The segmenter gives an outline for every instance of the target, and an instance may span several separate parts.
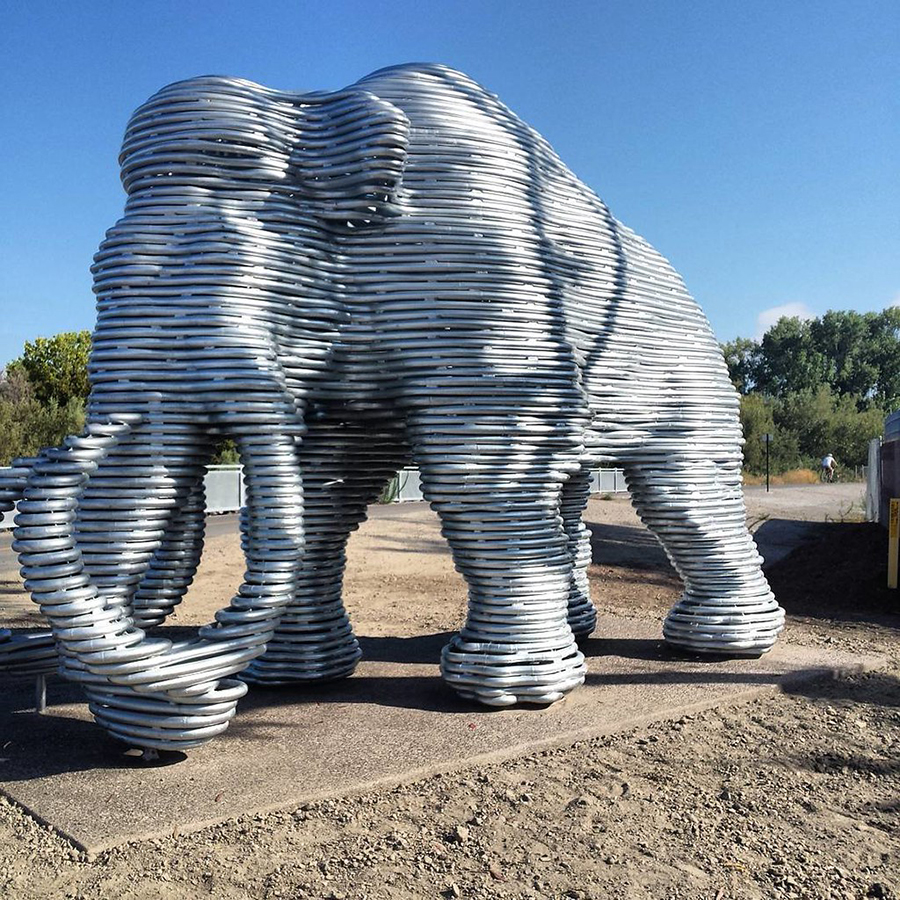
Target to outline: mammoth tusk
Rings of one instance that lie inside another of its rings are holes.
[[[16,502],[21,499],[27,484],[29,475],[34,465],[40,457],[21,457],[13,460],[9,466],[0,475],[0,512],[5,513],[14,509]]]
[[[113,448],[127,436],[139,448],[144,437],[140,415],[89,425],[84,435],[67,439],[61,447],[43,452],[31,467],[19,506],[14,535],[26,587],[50,623],[53,638],[42,637],[44,650],[53,639],[58,649],[61,675],[84,686],[94,718],[116,738],[149,749],[185,749],[197,746],[225,729],[247,685],[232,679],[262,653],[273,632],[279,611],[293,597],[294,573],[302,545],[301,521],[297,512],[284,512],[285,528],[279,538],[263,515],[269,550],[280,554],[276,572],[271,566],[271,552],[255,549],[247,556],[253,583],[244,585],[231,610],[219,611],[216,624],[201,629],[197,638],[174,644],[167,639],[148,639],[131,614],[131,593],[107,592],[86,565],[75,524],[87,484]],[[291,498],[301,491],[291,436],[241,436],[247,455],[248,498],[263,495],[274,479]],[[258,543],[254,530],[261,528],[255,518],[248,522],[248,541]],[[108,532],[119,536],[127,544],[128,528]],[[264,446],[268,455],[252,453]],[[254,573],[264,570],[265,578],[259,580]],[[104,467],[96,477],[106,480]]]
[[[70,491],[63,491],[55,503],[50,502],[52,493],[40,488],[38,473],[67,457],[83,459],[85,471],[67,476],[68,488],[81,484],[102,454],[142,419],[138,414],[112,418],[107,426],[90,423],[82,436],[68,436],[60,447],[44,449],[38,456],[13,460],[11,467],[0,476],[0,511],[7,512],[18,506],[12,549],[18,554],[27,586],[30,590],[29,578],[46,588],[58,587],[53,573],[70,566],[77,552],[71,539],[55,533],[61,528],[68,530],[74,518],[74,502],[69,501]],[[62,669],[51,619],[51,629],[15,635],[10,629],[0,629],[0,670],[16,675],[41,676]],[[70,620],[73,611],[71,603],[58,601],[51,604],[57,616]]]
[[[14,675],[39,676],[56,671],[58,664],[55,640],[50,629],[34,633],[15,634],[9,629],[0,627],[0,670]],[[31,470],[40,457],[21,457],[13,460],[10,466],[0,474],[0,512],[4,513],[12,511],[25,492]]]

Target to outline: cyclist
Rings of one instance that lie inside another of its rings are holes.
[[[821,475],[822,481],[828,482],[832,482],[834,478],[836,468],[834,456],[830,452],[821,460]]]

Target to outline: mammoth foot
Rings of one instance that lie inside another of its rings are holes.
[[[459,634],[443,649],[440,668],[445,681],[461,696],[489,706],[502,707],[523,703],[536,704],[549,704],[561,699],[566,693],[584,682],[586,673],[584,657],[570,635],[555,644],[546,640],[508,644],[496,642],[471,642]]]
[[[576,639],[586,638],[593,632],[596,626],[597,613],[596,609],[590,600],[586,598],[580,598],[575,601],[570,601],[567,612],[567,618],[568,624]]]
[[[784,626],[785,612],[776,602],[770,591],[761,596],[713,598],[685,595],[667,615],[663,628],[665,640],[671,645],[694,652],[720,656],[758,656],[770,650]]]
[[[111,683],[101,684],[99,680],[80,670],[73,670],[66,675],[71,679],[82,682],[88,696],[89,708],[95,719],[114,738],[129,747],[168,753],[196,748],[224,731],[235,714],[237,701],[248,691],[245,685],[232,679],[223,679],[205,686],[205,690],[184,691],[175,699],[165,692],[151,691],[141,694]],[[153,754],[148,754],[143,761],[151,763]]]
[[[329,634],[317,629],[310,630],[309,624],[292,621],[290,617],[284,617],[289,620],[282,622],[275,636],[267,646],[266,653],[255,661],[239,676],[242,680],[253,684],[276,685],[332,681],[352,675],[362,655],[358,642],[350,629],[349,623]]]

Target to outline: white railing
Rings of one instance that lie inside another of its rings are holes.
[[[210,465],[204,480],[208,513],[237,512],[244,504],[244,488],[241,465]],[[390,502],[420,501],[422,497],[418,468],[404,468],[392,481],[383,494],[383,500]],[[601,469],[594,472],[591,487],[592,493],[611,494],[627,492],[623,471],[619,469]],[[13,528],[14,511],[0,515],[0,530]]]
[[[243,468],[239,465],[213,465],[208,467],[204,482],[207,509],[207,513],[221,513],[238,511],[244,504],[244,484],[241,474]]]
[[[880,463],[881,455],[881,438],[874,438],[869,442],[868,453],[868,465],[866,469],[866,494],[865,498],[866,512],[866,520],[870,522],[881,522],[881,467]]]

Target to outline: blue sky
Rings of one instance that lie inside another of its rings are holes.
[[[164,83],[200,73],[233,74],[289,90],[338,88],[383,65],[412,61],[441,61],[471,74],[545,135],[572,169],[609,204],[614,214],[670,257],[705,310],[720,340],[754,335],[780,311],[816,316],[830,308],[875,310],[900,301],[900,7],[895,0],[743,2],[601,2],[337,0],[322,2],[57,2],[0,0],[0,110],[3,126],[0,144],[0,364],[20,354],[25,339],[94,325],[89,262],[104,232],[121,214],[123,199],[115,158],[129,113]]]

